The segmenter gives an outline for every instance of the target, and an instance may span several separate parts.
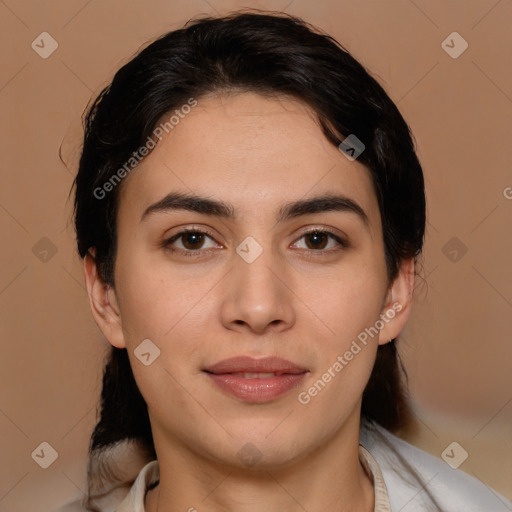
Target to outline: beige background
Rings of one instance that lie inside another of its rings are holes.
[[[103,353],[106,347],[89,313],[79,259],[75,256],[68,195],[80,150],[81,114],[89,99],[111,79],[115,70],[147,40],[179,26],[195,15],[223,13],[244,6],[281,10],[297,15],[333,34],[379,78],[414,130],[425,172],[429,205],[429,222],[423,270],[416,296],[416,309],[400,344],[409,375],[417,422],[405,438],[438,456],[454,440],[470,454],[460,468],[512,499],[512,347],[511,332],[512,286],[511,263],[512,179],[512,2],[508,0],[397,0],[265,1],[245,3],[225,0],[149,1],[52,0],[48,1],[0,0],[0,38],[3,58],[0,70],[1,153],[0,218],[1,239],[0,296],[1,331],[0,444],[0,512],[51,511],[79,497],[84,486],[86,452],[100,386]],[[45,440],[59,453],[56,462],[45,471],[36,464],[30,454]],[[441,43],[455,30],[470,44],[467,50],[455,60],[444,51]],[[58,42],[58,49],[45,60],[30,45],[45,30]],[[59,161],[58,149],[62,141],[67,168]]]

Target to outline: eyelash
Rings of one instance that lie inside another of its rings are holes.
[[[178,252],[187,257],[199,257],[202,253],[210,251],[209,249],[185,250],[172,248],[171,244],[187,233],[206,235],[215,241],[214,235],[206,229],[186,228],[163,242],[163,246],[174,253]],[[336,241],[343,248],[348,248],[349,246],[348,242],[342,238],[327,230],[317,228],[313,228],[303,232],[297,241],[308,235],[313,233],[326,235]],[[327,250],[319,249],[300,249],[316,256],[320,256],[323,254],[331,254],[342,249],[339,248],[332,248]]]

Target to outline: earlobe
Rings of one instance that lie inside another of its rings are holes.
[[[404,327],[411,310],[415,276],[414,257],[401,262],[398,275],[393,282],[388,291],[385,303],[380,315],[383,326],[379,333],[379,344],[385,344],[398,336]]]
[[[119,309],[117,301],[113,287],[105,283],[99,275],[95,258],[95,251],[93,247],[87,254],[84,259],[84,273],[87,291],[92,314],[99,328],[109,343],[118,348],[126,348]]]

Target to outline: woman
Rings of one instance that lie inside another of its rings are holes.
[[[505,510],[506,501],[476,480],[393,436],[409,419],[395,342],[409,315],[417,261],[422,249],[425,224],[424,180],[407,124],[382,88],[335,40],[290,16],[236,13],[228,17],[196,21],[153,42],[120,70],[88,110],[75,196],[76,231],[93,316],[112,348],[103,379],[101,416],[91,439],[87,509],[125,512],[190,510],[289,511]]]

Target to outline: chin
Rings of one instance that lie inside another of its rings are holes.
[[[305,432],[300,430],[293,432],[283,427],[280,431],[279,423],[282,419],[273,422],[271,428],[268,428],[268,423],[251,428],[244,424],[243,433],[228,429],[233,436],[226,439],[221,445],[221,452],[215,451],[214,456],[231,466],[248,469],[255,469],[268,470],[286,466],[306,456],[316,444],[313,440],[310,444],[305,436]],[[216,443],[215,448],[220,446]]]

